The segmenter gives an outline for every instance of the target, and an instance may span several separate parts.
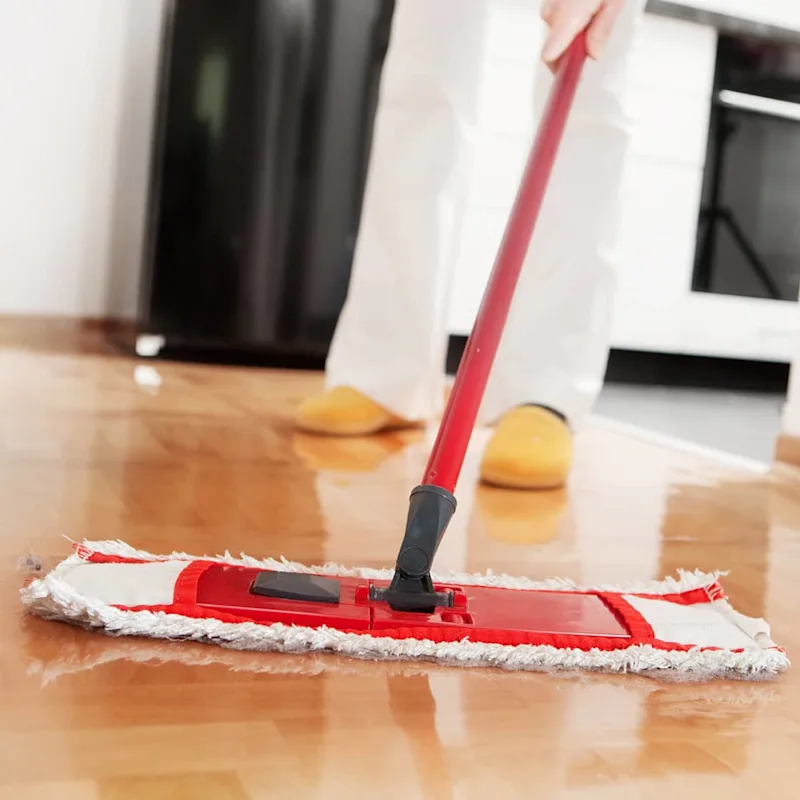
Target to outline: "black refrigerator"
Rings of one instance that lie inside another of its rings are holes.
[[[394,4],[392,0],[173,0],[166,8],[145,259],[137,329],[140,340],[160,341],[159,346],[139,349],[144,354],[304,366],[322,365],[346,294],[364,190],[381,70],[389,39]]]

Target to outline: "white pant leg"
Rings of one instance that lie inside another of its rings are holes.
[[[620,188],[632,125],[624,104],[625,84],[634,39],[643,10],[644,0],[628,0],[602,58],[597,62],[587,61],[512,307],[482,411],[482,420],[489,423],[517,404],[532,402],[546,404],[566,414],[572,426],[579,426],[592,407],[602,385],[608,356],[610,320],[615,284],[615,259],[619,236]],[[536,104],[541,111],[553,78],[544,68],[537,81]]]
[[[395,413],[410,420],[436,416],[442,405],[449,281],[465,199],[467,171],[465,137],[474,120],[488,0],[397,0],[389,49],[384,67],[365,197],[348,296],[333,339],[327,363],[327,386],[354,386]]]

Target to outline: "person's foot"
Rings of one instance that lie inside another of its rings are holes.
[[[375,434],[388,429],[408,426],[410,423],[398,417],[362,393],[352,388],[343,386],[330,389],[308,399],[299,407],[295,420],[298,429],[309,433],[337,436],[363,436]]]
[[[531,405],[515,408],[504,415],[496,427],[484,453],[480,469],[481,481],[491,485],[514,489],[556,489],[565,485],[572,463],[572,434],[564,418],[544,407]]]

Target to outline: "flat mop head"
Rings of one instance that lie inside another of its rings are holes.
[[[20,591],[27,611],[44,618],[72,623],[108,634],[206,642],[237,650],[332,653],[372,660],[428,660],[454,665],[540,671],[581,670],[651,674],[670,679],[703,680],[715,677],[735,677],[754,680],[774,677],[790,666],[787,654],[772,641],[767,623],[736,613],[725,597],[717,576],[685,572],[663,581],[625,587],[581,588],[566,580],[535,581],[492,574],[433,576],[436,591],[452,596],[452,603],[427,613],[395,611],[381,598],[394,573],[387,570],[347,569],[333,565],[306,567],[283,560],[224,557],[198,558],[182,553],[160,556],[136,550],[118,541],[85,542],[46,576],[33,580]]]

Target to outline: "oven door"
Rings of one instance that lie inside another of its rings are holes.
[[[693,280],[693,291],[724,295],[796,302],[800,288],[800,48],[794,45],[721,36],[718,54],[717,75],[711,121]]]

